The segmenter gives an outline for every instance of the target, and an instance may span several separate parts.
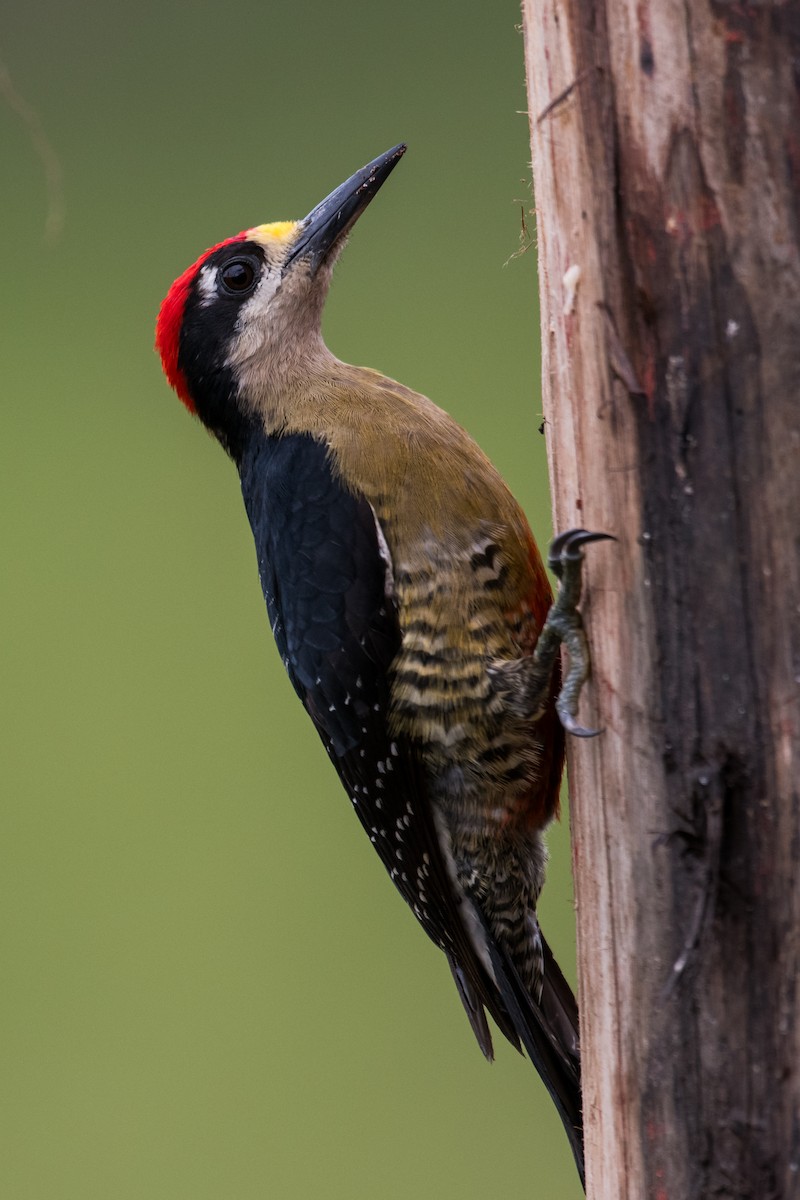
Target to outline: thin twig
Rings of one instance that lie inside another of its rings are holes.
[[[48,203],[45,225],[45,238],[51,242],[56,241],[62,233],[64,225],[64,206],[62,172],[59,158],[45,132],[37,112],[15,87],[6,66],[0,61],[0,94],[20,119],[27,130],[33,147],[41,162],[44,172]]]

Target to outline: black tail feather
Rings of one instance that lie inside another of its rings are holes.
[[[544,967],[541,1002],[535,1003],[524,988],[517,971],[506,952],[498,945],[485,918],[479,913],[486,934],[491,963],[498,990],[521,1042],[542,1079],[563,1123],[575,1160],[582,1184],[585,1188],[578,1012],[573,994],[543,937]]]
[[[483,1001],[477,994],[460,965],[448,953],[447,957],[459,995],[481,1050],[488,1061],[493,1061],[494,1055],[492,1039],[487,1020]]]

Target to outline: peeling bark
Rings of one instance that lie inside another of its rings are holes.
[[[523,6],[539,242],[545,405],[556,529],[578,525],[615,533],[621,543],[589,552],[585,607],[595,669],[583,720],[606,729],[595,742],[570,747],[589,1196],[597,1200],[738,1197],[757,1200],[800,1196],[800,1020],[796,990],[800,951],[800,324],[800,5],[794,2],[667,4],[644,0],[526,0]]]

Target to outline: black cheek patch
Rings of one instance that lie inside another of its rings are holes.
[[[226,365],[242,306],[251,299],[252,293],[241,295],[218,294],[209,301],[200,290],[201,271],[197,273],[187,300],[179,340],[178,366],[183,375],[198,416],[236,461],[240,460],[253,425],[253,418],[239,406],[236,379],[231,369]],[[244,254],[264,263],[263,248],[252,242],[235,242],[221,247],[206,259],[202,268],[213,270]]]

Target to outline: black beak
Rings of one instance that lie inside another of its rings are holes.
[[[319,268],[336,245],[346,234],[371,201],[406,150],[406,145],[401,143],[375,159],[353,175],[316,206],[301,224],[301,232],[286,261],[284,270],[297,259],[308,259],[313,273]]]

